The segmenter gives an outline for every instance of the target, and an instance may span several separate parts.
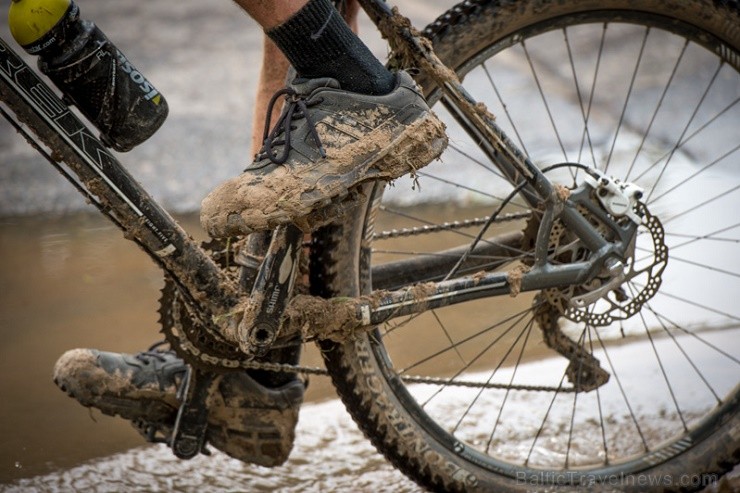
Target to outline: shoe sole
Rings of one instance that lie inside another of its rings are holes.
[[[153,399],[144,392],[124,398],[122,397],[108,395],[97,398],[76,393],[55,379],[54,382],[62,391],[85,407],[93,407],[107,415],[120,417],[127,420],[142,419],[154,423],[173,423],[178,410],[160,400]]]

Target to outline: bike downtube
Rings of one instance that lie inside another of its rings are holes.
[[[229,312],[238,303],[238,289],[161,206],[157,204],[92,132],[13,50],[0,37],[0,100],[8,102],[14,97],[32,110],[49,132],[34,131],[52,151],[51,156],[54,161],[64,162],[80,181],[78,185],[99,199],[98,207],[123,231],[126,238],[136,242],[165,270],[174,278],[190,300],[216,316]]]

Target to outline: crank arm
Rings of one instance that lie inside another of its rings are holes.
[[[274,232],[268,251],[257,275],[252,292],[237,330],[238,343],[242,352],[248,356],[262,356],[268,351],[278,336],[282,315],[291,297],[298,268],[304,233],[294,225],[279,226]]]
[[[184,381],[178,392],[181,403],[177,416],[171,439],[170,446],[176,456],[181,459],[191,459],[199,453],[204,451],[207,426],[208,409],[206,403],[213,382],[216,375],[209,372],[202,372],[189,367]]]

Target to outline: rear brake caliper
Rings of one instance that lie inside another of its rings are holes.
[[[589,169],[585,178],[585,182],[592,187],[595,191],[596,196],[604,208],[608,213],[616,218],[627,217],[636,224],[641,224],[642,219],[635,211],[638,204],[643,195],[643,189],[635,184],[621,181],[611,177],[596,169]]]

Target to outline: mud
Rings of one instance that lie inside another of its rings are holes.
[[[568,199],[572,193],[571,190],[564,186],[559,184],[555,184],[554,186],[556,194],[561,201],[564,201]]]
[[[401,15],[397,7],[392,8],[393,15],[387,19],[383,19],[379,25],[379,29],[394,51],[394,63],[406,68],[417,67],[430,74],[440,86],[445,81],[460,82],[455,72],[446,67],[434,54],[431,40],[425,37],[415,28],[407,17]],[[416,37],[418,46],[411,45],[404,35],[404,31]],[[422,56],[416,51],[421,50]]]
[[[486,105],[486,104],[482,102],[477,102],[479,103],[476,103],[475,107],[479,114],[485,118],[491,121],[495,121],[496,119],[494,115],[490,111]]]
[[[357,305],[349,299],[334,299],[328,300],[312,296],[300,295],[292,299],[284,314],[284,328],[291,332],[300,331],[307,340],[318,339],[326,339],[338,342],[343,342],[351,338],[360,324],[357,313]],[[367,298],[368,303],[375,302]]]
[[[237,331],[237,337],[239,341],[244,341],[241,345],[242,349],[250,350],[253,349],[249,343],[250,335],[254,326],[254,322],[263,306],[265,295],[264,291],[252,294],[248,300],[239,307],[241,308],[232,314],[241,319]]]
[[[509,284],[511,297],[517,297],[521,291],[523,275],[529,272],[530,268],[523,265],[519,265],[514,267],[507,272],[507,280]]]
[[[230,456],[246,462],[269,467],[273,467],[283,464],[288,458],[293,447],[295,432],[299,409],[303,399],[303,381],[294,381],[277,390],[267,390],[256,385],[252,379],[242,374],[230,374],[219,378],[217,382],[217,390],[209,396],[208,439],[213,446]]]
[[[268,174],[245,173],[222,184],[202,201],[201,220],[205,228],[214,236],[240,235],[254,230],[267,229],[291,220],[305,232],[323,224],[322,218],[330,219],[333,214],[345,212],[346,208],[343,204],[348,193],[345,187],[349,179],[353,180],[353,187],[364,181],[378,179],[391,180],[408,173],[413,173],[440,155],[446,145],[445,127],[443,123],[430,113],[404,128],[389,122],[349,144],[337,141],[332,135],[320,131],[323,126],[319,121],[317,128],[333,173],[342,174],[357,173],[343,181],[338,179],[327,180],[312,170],[323,167],[320,163],[306,168],[310,172],[305,176],[291,172],[287,166],[277,166]],[[327,214],[320,202],[316,204],[315,196],[335,198],[328,204],[331,214]],[[366,115],[371,122],[383,118],[383,111],[377,110],[371,115]],[[351,193],[357,193],[356,187]]]
[[[410,293],[416,301],[421,302],[421,307],[425,310],[427,305],[425,301],[428,297],[434,295],[436,292],[436,285],[432,282],[424,283],[418,284],[414,286],[410,289]]]
[[[383,300],[387,300],[392,293],[380,290],[370,295],[363,296],[356,299],[344,298],[323,299],[318,297],[301,295],[295,297],[290,303],[284,315],[284,329],[289,332],[300,331],[305,340],[326,339],[336,342],[345,342],[352,339],[363,327],[363,310],[377,308]],[[415,285],[400,296],[405,300],[414,300],[419,302],[422,311],[426,305],[424,300],[436,293],[436,284],[432,282]],[[364,330],[369,330],[374,327],[368,325]]]
[[[485,271],[480,271],[475,273],[471,276],[473,280],[476,285],[479,284],[482,279],[487,276],[487,272]]]
[[[173,385],[162,390],[157,383],[153,382],[140,386],[134,386],[129,376],[117,371],[111,374],[105,371],[96,364],[98,358],[88,349],[75,349],[65,353],[56,363],[53,370],[53,378],[59,385],[63,385],[69,393],[73,393],[76,398],[89,402],[99,396],[103,391],[122,396],[138,394],[146,394],[153,392],[161,395],[173,408],[177,408],[177,401],[175,397],[176,387]]]

